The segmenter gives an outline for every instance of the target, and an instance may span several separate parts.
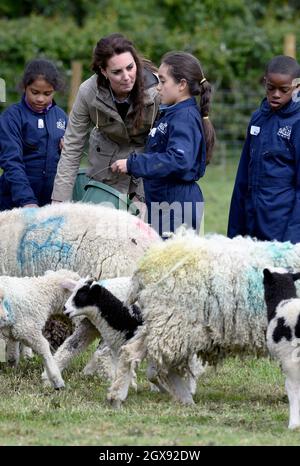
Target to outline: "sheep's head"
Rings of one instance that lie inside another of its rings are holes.
[[[276,308],[279,303],[280,302],[287,299],[295,298],[297,295],[296,287],[294,282],[300,278],[300,272],[291,272],[284,269],[279,268],[271,269],[265,268],[263,271],[264,276],[263,283],[264,285],[265,299],[268,311],[268,322],[274,317]]]
[[[72,294],[66,302],[64,308],[64,313],[72,318],[72,317],[85,314],[89,305],[88,295],[91,287],[95,281],[93,278],[87,277],[85,278],[81,278],[77,281],[70,279],[66,279],[61,282],[61,286],[65,289],[69,290]]]

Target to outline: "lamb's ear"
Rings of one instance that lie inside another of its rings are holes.
[[[296,280],[300,279],[300,272],[295,272],[297,273],[293,273],[292,276],[293,277],[293,281],[298,281]]]
[[[63,279],[60,283],[60,286],[64,289],[66,289],[70,291],[73,291],[77,284],[77,281],[74,280],[69,278],[65,278],[67,279]]]
[[[272,274],[268,268],[266,268],[263,270],[264,278],[264,279],[268,280],[269,279],[272,277]]]

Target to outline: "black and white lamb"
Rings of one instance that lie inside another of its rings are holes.
[[[281,273],[264,268],[264,281],[265,297],[267,308],[268,323],[267,332],[267,346],[271,355],[280,362],[282,370],[286,377],[285,385],[289,401],[289,429],[300,428],[300,300],[297,296],[296,292],[295,281],[300,279],[300,273]]]
[[[102,338],[102,344],[94,354],[94,358],[99,354],[99,360],[95,365],[97,369],[103,371],[102,376],[109,380],[113,380],[118,360],[119,352],[122,345],[132,338],[138,328],[143,322],[140,310],[138,306],[134,304],[128,307],[123,304],[130,286],[131,279],[128,277],[120,277],[112,280],[104,280],[100,282],[88,278],[77,281],[71,280],[65,280],[63,284],[72,293],[65,305],[65,314],[71,318],[81,316],[87,317],[97,330]],[[66,360],[65,353],[73,346],[72,341],[75,336],[70,336],[55,354],[55,358],[59,365]],[[106,351],[108,357],[105,358]],[[93,364],[93,358],[90,364]]]
[[[113,279],[109,279],[98,282],[88,278],[77,281],[69,279],[62,283],[72,293],[65,305],[65,314],[72,318],[82,316],[87,317],[102,338],[101,344],[86,367],[86,374],[96,372],[103,378],[109,381],[113,381],[115,377],[121,349],[135,334],[137,330],[143,323],[141,311],[136,303],[129,306],[124,305],[131,286],[131,277],[120,277]],[[76,334],[71,335],[58,350],[54,356],[59,368],[63,370],[76,353],[86,347],[86,343],[90,343],[89,332],[86,335],[82,334],[82,339],[78,343]],[[155,366],[150,360],[147,369],[147,376],[153,390],[165,391],[164,387],[158,378]],[[193,358],[191,366],[193,370],[189,380],[191,392],[195,392],[196,386],[196,378],[204,370],[197,358]],[[130,374],[132,385],[136,388],[134,372]],[[43,376],[46,383],[46,373]]]
[[[49,343],[43,335],[43,329],[48,318],[52,315],[62,312],[64,304],[70,294],[69,290],[61,286],[62,281],[66,279],[78,280],[79,276],[76,272],[62,269],[55,272],[51,271],[46,272],[43,276],[35,277],[18,277],[0,276],[0,334],[7,338],[16,345],[20,342],[29,347],[42,356],[44,361],[46,372],[54,388],[58,389],[64,387],[64,383],[59,369],[51,353]],[[18,363],[15,360],[11,363]]]

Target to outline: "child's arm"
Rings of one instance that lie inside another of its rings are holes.
[[[298,121],[293,127],[290,139],[290,145],[294,153],[295,161],[295,198],[293,208],[287,224],[287,225],[282,241],[291,241],[292,243],[296,243],[300,242],[300,141],[299,137],[300,131],[300,121]]]
[[[0,167],[5,171],[5,180],[9,183],[11,192],[12,200],[14,204],[20,207],[27,205],[37,205],[38,203],[27,176],[23,159],[22,133],[21,122],[15,115],[13,111],[7,110],[2,116],[0,120],[0,139],[1,143],[0,160]]]
[[[248,190],[248,171],[249,165],[250,143],[250,131],[249,133],[250,124],[247,131],[247,136],[243,148],[238,168],[229,211],[228,229],[227,233],[228,237],[232,238],[238,235],[248,235],[246,224],[245,209],[245,197]]]
[[[175,116],[168,128],[168,139],[165,151],[161,152],[155,152],[132,154],[127,158],[127,167],[128,173],[137,177],[142,177],[147,179],[156,178],[163,178],[171,176],[178,180],[191,181],[195,180],[196,165],[202,162],[197,159],[200,152],[200,147],[203,142],[203,138],[199,124],[193,115],[188,115],[183,125],[181,117]]]

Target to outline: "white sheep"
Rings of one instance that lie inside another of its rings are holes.
[[[264,276],[265,298],[267,306],[268,323],[267,334],[267,346],[272,357],[278,360],[286,377],[285,385],[289,401],[290,412],[289,419],[289,429],[300,428],[300,299],[296,297],[296,288],[294,282],[300,278],[300,273],[285,273],[264,269]]]
[[[64,384],[60,371],[51,353],[48,342],[42,333],[44,327],[47,320],[51,315],[61,312],[70,292],[61,286],[61,282],[66,279],[78,280],[79,276],[76,272],[62,269],[55,272],[51,271],[40,277],[18,277],[0,276],[0,330],[4,336],[14,342],[21,342],[33,349],[36,353],[40,354],[43,358],[48,377],[55,389],[63,388]]]
[[[126,211],[118,210],[101,205],[77,203],[61,203],[34,209],[16,209],[0,212],[0,274],[15,276],[27,276],[42,275],[47,269],[56,270],[63,267],[76,271],[82,276],[90,274],[98,279],[122,276],[132,273],[138,260],[152,243],[161,240],[156,232],[148,225]],[[79,346],[73,348],[75,355],[83,350],[98,334],[94,327],[87,319],[83,319],[76,329],[76,336]]]
[[[241,237],[230,239],[218,235],[202,238],[188,232],[178,234],[161,244],[154,245],[145,253],[133,277],[132,286],[128,304],[138,299],[145,324],[138,329],[135,336],[122,348],[116,378],[108,393],[108,399],[116,405],[126,398],[131,376],[136,366],[145,356],[155,363],[160,379],[173,397],[184,403],[193,403],[192,394],[186,381],[191,357],[196,353],[204,362],[215,363],[226,354],[266,354],[265,334],[267,326],[266,306],[264,300],[263,271],[264,267],[281,266],[300,267],[300,246],[289,243],[263,242]]]

